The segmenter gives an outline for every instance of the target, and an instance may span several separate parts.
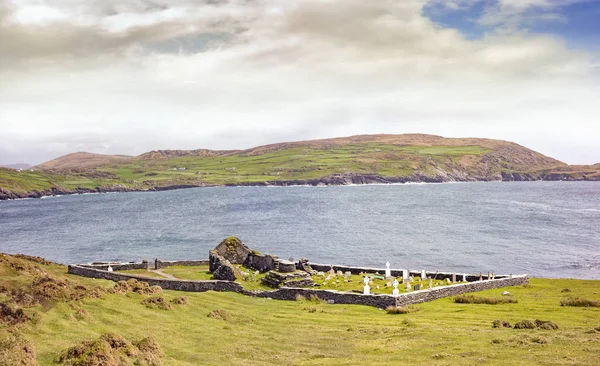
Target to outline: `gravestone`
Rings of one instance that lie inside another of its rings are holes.
[[[407,292],[411,291],[411,286],[410,282],[407,282],[406,285],[406,290]]]
[[[363,294],[365,295],[369,295],[370,293],[370,285],[369,287],[370,280],[368,276],[365,276],[363,281],[364,283]]]
[[[487,276],[487,280],[490,280],[491,278],[490,272],[488,272]]]
[[[393,288],[392,295],[397,296],[399,295],[399,291],[398,288],[399,282],[395,278],[394,281],[392,283]]]
[[[481,273],[480,271],[480,274],[479,281],[483,281],[482,271]]]
[[[456,273],[453,273],[452,276],[452,282],[455,283],[456,281]]]
[[[433,282],[431,278],[429,280],[429,287],[428,285],[429,289],[432,289],[433,286]]]
[[[427,279],[426,272],[427,271],[423,270],[421,272],[421,280],[425,280]]]
[[[390,263],[388,260],[386,263],[385,276],[385,278],[389,278],[392,277],[391,274]]]
[[[337,276],[342,277],[343,276],[343,272],[339,270],[336,272],[336,274]]]
[[[404,269],[402,271],[402,278],[405,283],[409,278],[409,274],[408,270]]]
[[[346,271],[344,274],[344,278],[348,279],[351,278],[351,273],[350,271]]]
[[[417,291],[419,291],[421,286],[420,284],[415,284],[414,286],[414,290]]]
[[[467,282],[467,276],[468,275],[464,274],[462,276],[462,282]]]

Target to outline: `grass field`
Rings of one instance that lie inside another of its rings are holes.
[[[511,365],[596,365],[600,351],[600,308],[560,306],[560,301],[570,296],[600,301],[600,282],[563,279],[532,279],[530,285],[479,292],[477,296],[499,297],[502,291],[508,290],[518,302],[507,304],[459,304],[448,298],[418,305],[419,311],[408,314],[390,314],[372,307],[353,305],[331,305],[313,301],[281,301],[250,297],[232,293],[186,293],[166,290],[162,295],[167,301],[183,295],[188,297],[188,305],[175,305],[172,310],[150,309],[140,303],[149,296],[134,293],[105,295],[101,298],[87,298],[77,301],[60,301],[27,309],[28,314],[35,313],[33,320],[21,325],[18,332],[33,345],[40,365],[51,365],[61,351],[86,339],[94,339],[107,332],[115,332],[130,340],[153,336],[163,350],[163,365],[217,365],[221,364],[244,365],[294,364],[311,365],[430,364],[435,365],[496,364]],[[32,279],[16,266],[0,262],[0,285],[5,288],[25,287]],[[524,319],[551,320],[559,326],[559,330],[492,328],[493,320],[504,320],[514,324]],[[108,288],[114,286],[113,282],[83,278],[66,274],[66,268],[61,266],[40,266],[57,278],[90,287],[99,285]],[[231,316],[226,320],[207,316],[214,310],[221,310]],[[0,338],[8,332],[8,328],[0,322]],[[85,318],[73,316],[79,309],[85,309]],[[7,295],[0,295],[0,302],[6,301]]]
[[[533,152],[523,147],[517,147],[504,142],[497,142],[492,148],[485,143],[486,148],[467,140],[464,145],[427,145],[393,144],[373,141],[358,143],[334,144],[316,143],[283,145],[277,148],[260,147],[249,151],[201,155],[186,154],[178,155],[159,155],[146,154],[136,158],[107,157],[103,160],[101,155],[87,154],[72,154],[45,164],[46,168],[62,166],[62,170],[23,172],[7,169],[0,169],[0,188],[15,192],[28,192],[53,188],[68,190],[79,188],[102,188],[121,187],[140,190],[175,185],[218,185],[287,180],[306,180],[319,179],[337,174],[378,175],[392,177],[402,177],[421,176],[436,177],[454,174],[477,177],[496,176],[503,171],[533,172],[554,167],[561,163]],[[509,149],[500,155],[482,160],[484,156],[495,153],[497,148]]]

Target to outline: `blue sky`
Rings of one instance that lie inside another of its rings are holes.
[[[74,151],[135,155],[158,149],[241,149],[276,142],[382,133],[425,133],[453,137],[476,137],[509,140],[571,164],[600,163],[600,21],[600,0],[130,0],[0,0],[0,164],[23,162],[37,164]]]
[[[532,6],[518,15],[527,19],[517,24],[520,30],[534,33],[554,35],[563,39],[572,47],[600,53],[600,0],[564,1],[547,1],[550,6]],[[501,4],[499,0],[483,1],[474,0],[461,2],[457,8],[449,7],[442,2],[433,2],[424,7],[424,14],[440,26],[456,28],[468,37],[475,39],[483,37],[487,33],[497,31],[499,24],[482,24],[481,20],[486,12],[498,8]]]

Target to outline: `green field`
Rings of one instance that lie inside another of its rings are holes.
[[[562,279],[532,279],[530,285],[479,292],[477,296],[500,297],[501,291],[508,290],[518,302],[498,305],[459,304],[448,298],[418,305],[419,310],[415,313],[394,315],[372,307],[353,305],[332,305],[315,301],[281,301],[250,297],[232,293],[186,293],[166,290],[162,295],[167,301],[183,295],[188,297],[188,305],[174,305],[172,310],[150,309],[140,303],[149,296],[130,292],[126,294],[107,294],[102,297],[67,301],[59,300],[26,308],[26,313],[32,315],[32,320],[12,328],[0,322],[0,341],[17,332],[32,345],[40,365],[51,365],[60,352],[87,339],[95,339],[105,332],[117,333],[128,339],[138,339],[149,336],[154,337],[162,350],[162,365],[233,364],[272,365],[357,365],[420,364],[448,365],[483,364],[498,365],[596,365],[600,351],[600,308],[560,306],[560,300],[571,296],[600,301],[600,281]],[[26,289],[40,269],[48,272],[57,279],[70,281],[71,285],[111,288],[115,283],[67,275],[64,266],[24,265],[22,261],[4,259],[0,266],[0,302],[12,301],[6,290],[19,288]],[[551,320],[559,326],[559,330],[492,328],[493,320],[505,320],[513,324],[524,319]],[[230,316],[226,319],[208,317],[216,309]]]

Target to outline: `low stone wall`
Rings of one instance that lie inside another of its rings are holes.
[[[451,296],[455,296],[466,293],[475,292],[511,286],[517,286],[530,283],[527,275],[521,275],[510,278],[506,278],[491,280],[487,280],[439,287],[406,293],[404,293],[396,297],[396,306],[403,306],[430,301]]]
[[[132,262],[124,263],[106,263],[86,265],[81,265],[81,266],[89,268],[101,269],[107,271],[109,266],[115,271],[129,270],[140,269],[148,269],[149,265],[148,261],[143,261],[136,263]]]
[[[200,266],[209,265],[209,261],[207,260],[194,260],[172,261],[163,261],[159,259],[155,259],[155,262],[154,269],[159,269],[174,266],[180,265],[181,266]]]
[[[395,297],[390,294],[373,294],[367,295],[351,292],[341,292],[333,290],[323,290],[311,288],[298,288],[284,287],[271,291],[246,291],[241,284],[233,281],[213,280],[199,281],[166,279],[159,279],[106,271],[104,267],[109,265],[99,264],[97,265],[68,265],[68,273],[86,277],[103,279],[115,281],[126,281],[133,278],[137,280],[146,282],[150,285],[157,285],[164,289],[193,292],[218,291],[228,291],[256,297],[284,300],[295,300],[298,295],[308,298],[312,296],[338,304],[353,304],[375,306],[381,308],[385,308],[389,306],[403,306],[430,301],[442,298],[466,293],[526,284],[530,281],[527,275],[522,275],[485,280],[444,286],[401,294]],[[381,269],[358,267],[334,266],[334,270],[349,271],[353,273],[374,273],[381,272]],[[330,270],[330,265],[311,264],[314,270]],[[189,265],[199,265],[200,262],[208,264],[208,261],[174,261],[169,263],[194,263]],[[410,275],[420,275],[420,273],[412,271]],[[468,279],[474,278],[478,280],[479,276],[472,276]],[[111,264],[113,270],[117,270],[114,264]],[[399,273],[391,271],[394,276]],[[127,265],[141,265],[132,263]],[[434,275],[430,271],[428,275]]]
[[[155,285],[167,290],[173,290],[193,292],[218,291],[226,291],[244,293],[245,291],[240,283],[229,281],[210,280],[204,281],[178,280],[166,279],[156,279],[145,277],[105,271],[105,270],[74,265],[68,265],[68,273],[92,278],[96,278],[117,281],[126,281],[133,278],[139,281],[147,282],[150,286]]]
[[[331,290],[318,290],[303,288],[294,288],[282,287],[282,288],[272,291],[257,292],[253,293],[253,296],[266,298],[264,297],[281,300],[296,300],[296,296],[300,295],[310,299],[311,295],[316,296],[323,300],[332,301],[336,304],[353,304],[373,306],[380,308],[386,308],[389,306],[395,306],[396,302],[396,297],[389,295],[384,295],[376,294],[366,295],[350,292],[342,292]]]
[[[314,270],[318,271],[327,272],[333,267],[334,271],[351,272],[354,276],[363,273],[368,273],[384,275],[385,273],[385,268],[361,267],[337,265],[314,263],[309,262],[310,267]],[[453,274],[456,274],[457,281],[461,281],[463,277],[463,273],[439,272],[426,271],[426,276],[439,280],[452,279]],[[465,274],[467,282],[479,281],[479,275],[469,274]],[[402,277],[402,269],[391,269],[391,275],[395,277]],[[409,270],[409,276],[421,276],[421,271]],[[506,278],[509,276],[503,275],[496,275],[496,279]],[[487,279],[487,273],[482,274],[484,279]]]

